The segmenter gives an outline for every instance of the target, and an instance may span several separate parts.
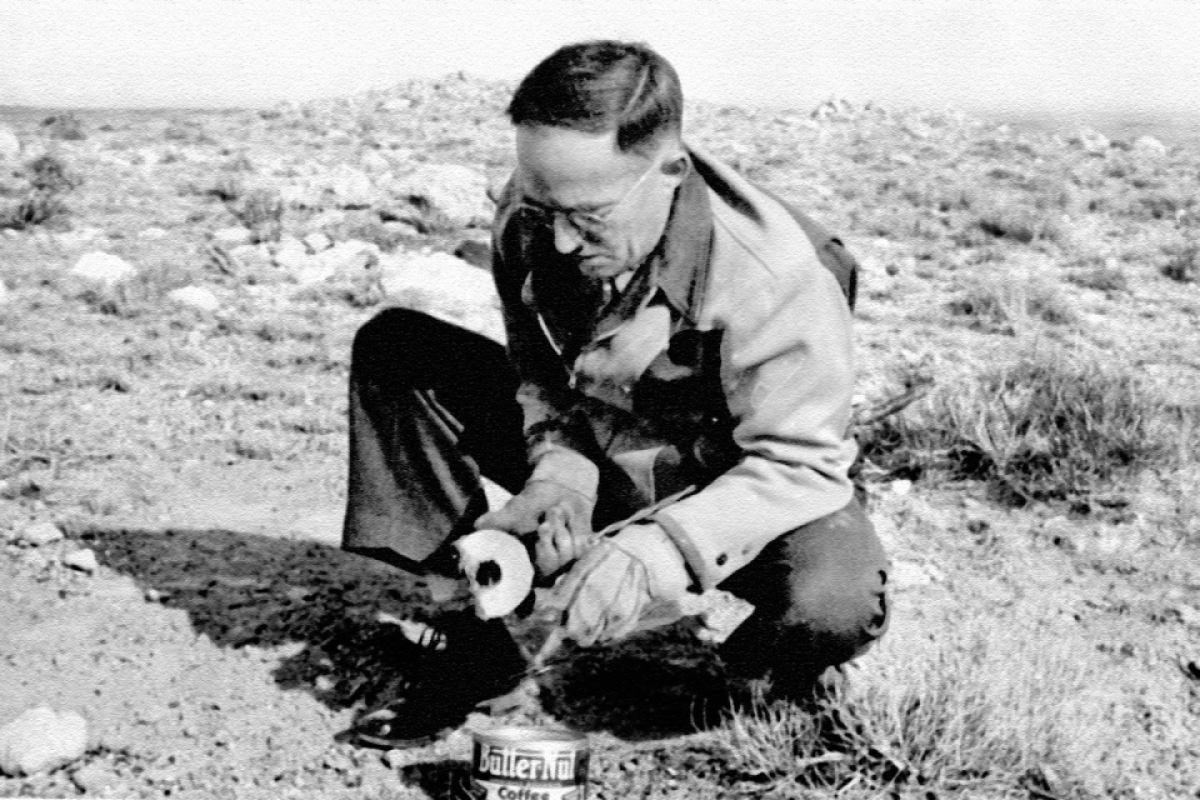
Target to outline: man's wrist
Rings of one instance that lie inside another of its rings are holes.
[[[577,492],[587,498],[594,500],[598,494],[599,470],[595,464],[580,453],[560,445],[545,443],[532,450],[533,469],[527,483],[545,481]]]
[[[642,522],[626,527],[618,535],[623,550],[646,566],[651,593],[656,599],[670,600],[680,597],[695,584],[694,577],[678,548],[662,528],[654,522]]]

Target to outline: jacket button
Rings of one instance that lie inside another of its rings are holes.
[[[724,566],[727,562],[728,559],[726,554],[723,553],[717,556],[716,561],[717,566]]]

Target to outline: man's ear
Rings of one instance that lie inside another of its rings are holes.
[[[664,159],[660,167],[661,173],[672,179],[678,186],[692,169],[691,159],[684,148],[679,148]]]

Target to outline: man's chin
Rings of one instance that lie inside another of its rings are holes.
[[[582,275],[594,280],[611,278],[622,273],[626,269],[624,264],[609,258],[588,258],[579,261],[578,268]]]

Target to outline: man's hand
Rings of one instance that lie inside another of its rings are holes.
[[[520,493],[512,497],[504,507],[481,516],[473,523],[476,529],[492,528],[508,531],[524,538],[536,532],[535,561],[540,575],[550,575],[583,555],[594,539],[591,522],[595,501],[579,492],[550,481],[535,480],[528,483]]]
[[[611,537],[601,539],[572,569],[555,591],[565,604],[565,634],[584,646],[622,638],[633,632],[647,610],[658,604],[676,603],[686,594],[690,579],[682,555],[661,527],[652,523],[631,525]]]

